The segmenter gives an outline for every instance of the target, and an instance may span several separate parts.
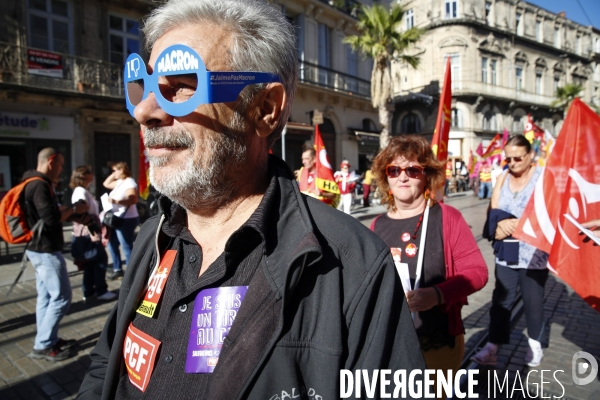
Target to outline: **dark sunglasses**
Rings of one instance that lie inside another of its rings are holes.
[[[521,156],[519,157],[506,157],[505,159],[507,163],[511,163],[514,159],[515,162],[519,162],[523,161],[523,160],[525,156]]]
[[[386,168],[386,172],[387,176],[391,178],[395,178],[399,177],[403,170],[409,178],[417,179],[421,177],[425,168],[418,166],[411,166],[404,168],[402,168],[396,165],[388,165]]]

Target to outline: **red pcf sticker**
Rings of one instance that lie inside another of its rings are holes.
[[[150,379],[155,363],[155,359],[161,342],[155,339],[136,328],[130,322],[124,344],[124,358],[130,382],[136,387],[144,393],[149,383]]]

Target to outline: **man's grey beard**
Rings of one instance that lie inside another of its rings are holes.
[[[144,143],[147,148],[158,147],[179,148],[191,152],[182,169],[166,172],[171,160],[170,156],[148,156],[150,167],[150,181],[157,190],[187,210],[206,208],[215,208],[225,203],[232,193],[237,184],[238,173],[246,161],[245,122],[240,114],[236,112],[233,120],[225,131],[220,133],[210,132],[203,134],[200,139],[193,137],[189,131],[167,127],[148,128],[144,133]],[[199,157],[195,159],[195,151],[199,146],[202,150]]]

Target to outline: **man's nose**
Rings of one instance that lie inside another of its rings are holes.
[[[150,93],[147,97],[138,104],[134,110],[134,118],[143,126],[150,128],[169,125],[173,122],[173,117],[164,111],[159,105],[156,100],[156,97],[154,93]]]

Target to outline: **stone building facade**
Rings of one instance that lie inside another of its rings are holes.
[[[72,168],[84,164],[91,164],[96,174],[96,184],[92,189],[98,197],[104,190],[100,184],[110,172],[111,162],[127,161],[137,178],[140,143],[139,125],[126,111],[122,84],[123,62],[131,52],[144,53],[140,29],[143,17],[158,3],[147,0],[4,0],[0,9],[0,184],[0,195],[19,182],[24,171],[35,167],[37,152],[43,147],[54,146],[66,155],[65,171],[58,187],[59,194],[66,189]],[[342,41],[345,35],[355,33],[357,1],[275,0],[270,3],[280,9],[296,26],[300,82],[290,121],[286,130],[285,145],[280,140],[274,147],[274,152],[285,156],[292,168],[299,168],[302,146],[312,142],[311,114],[314,109],[324,112],[325,120],[321,128],[335,166],[345,157],[356,167],[377,150],[378,115],[370,104],[370,84],[371,62],[351,52]]]
[[[470,149],[474,151],[481,141],[486,145],[495,134],[506,128],[512,133],[522,133],[527,114],[531,115],[538,125],[556,135],[562,126],[563,113],[550,107],[556,88],[569,83],[583,84],[582,99],[588,103],[600,104],[600,30],[590,26],[585,26],[526,2],[513,0],[432,0],[427,2],[403,0],[401,4],[408,10],[404,28],[416,26],[428,29],[415,51],[422,59],[418,70],[396,63],[393,68],[396,110],[394,117],[394,132],[433,135],[446,60],[450,56],[452,76],[452,123],[449,148],[454,158],[467,160]]]

